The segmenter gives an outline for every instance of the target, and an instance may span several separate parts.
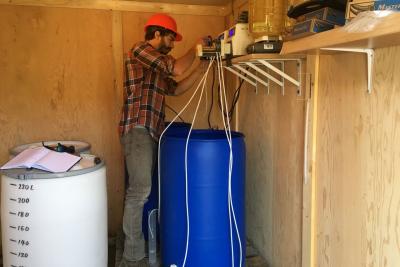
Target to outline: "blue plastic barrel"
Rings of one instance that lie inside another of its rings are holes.
[[[192,130],[188,148],[188,195],[190,232],[186,267],[232,267],[231,250],[230,227],[228,211],[228,182],[229,160],[229,145],[224,131],[202,130]],[[160,237],[162,266],[169,266],[173,264],[182,267],[185,254],[187,228],[185,198],[185,149],[187,133],[167,133],[162,140],[160,165],[161,173],[161,200]],[[242,266],[245,266],[245,186],[245,149],[244,136],[240,133],[232,132],[233,165],[232,182],[232,196],[234,209],[242,247]],[[235,266],[240,266],[240,253],[238,237],[232,220],[233,247]]]
[[[158,166],[157,161],[153,171],[151,191],[148,197],[148,199],[143,208],[142,225],[142,231],[144,235],[145,240],[148,240],[148,217],[150,212],[155,209],[158,209]],[[191,123],[179,122],[173,122],[167,130],[168,133],[172,133],[181,132],[187,134],[191,126]],[[170,124],[170,122],[166,122],[166,126]],[[159,233],[159,229],[157,229],[156,233]],[[157,224],[157,228],[159,228],[158,226]]]

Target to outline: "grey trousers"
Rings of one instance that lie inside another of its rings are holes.
[[[122,137],[122,141],[127,168],[129,176],[129,184],[126,190],[124,211],[123,220],[123,229],[125,237],[123,256],[123,260],[128,262],[142,260],[145,256],[145,243],[142,231],[142,216],[144,203],[146,202],[151,190],[151,184],[153,169],[155,164],[157,145],[146,128],[133,128],[126,135]]]

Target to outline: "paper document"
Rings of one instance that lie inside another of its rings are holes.
[[[43,170],[51,172],[64,172],[68,171],[71,167],[81,159],[80,157],[63,152],[62,153],[53,151],[48,149],[44,147],[35,147],[33,148],[28,148],[16,156],[0,168],[1,169],[26,168],[34,168]]]

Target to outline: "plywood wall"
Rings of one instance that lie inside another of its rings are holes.
[[[107,165],[109,224],[110,235],[114,234],[121,222],[123,209],[124,181],[123,161],[117,128],[122,102],[120,65],[114,65],[119,56],[117,47],[120,42],[121,54],[135,42],[143,39],[143,26],[150,13],[125,12],[120,13],[104,10],[10,6],[0,6],[0,135],[0,162],[5,162],[8,158],[8,148],[21,144],[45,140],[82,140],[92,144],[92,152],[104,158]],[[176,48],[174,55],[179,56],[201,36],[223,31],[225,17],[174,15],[185,38]],[[187,100],[188,94],[181,97],[168,99],[169,104],[177,109]],[[201,124],[205,125],[204,110]]]
[[[226,21],[227,28],[232,26],[237,20],[241,12],[246,11],[248,11],[248,1],[246,0],[234,0],[233,2],[232,0],[232,5],[229,14],[225,17]]]
[[[286,81],[285,95],[283,97],[280,87],[272,83],[269,96],[266,88],[259,84],[257,94],[254,87],[246,83],[242,89],[239,105],[239,130],[245,134],[247,159],[246,172],[246,223],[247,237],[261,256],[265,258],[269,266],[288,266],[292,267],[301,266],[302,248],[302,195],[304,131],[304,119],[305,95],[297,96],[295,87]],[[238,0],[234,2],[234,10],[226,19],[227,26],[233,25],[240,12],[248,10],[247,1]],[[286,64],[288,73],[297,78],[296,62]]]
[[[400,47],[376,49],[374,87],[371,95],[366,94],[366,60],[364,55],[343,54],[332,56],[321,56],[319,93],[317,155],[316,198],[316,266],[398,266],[400,261],[399,235],[400,205],[400,190],[399,181],[400,149],[399,145],[400,135],[399,127],[400,123],[400,80],[398,76],[400,69]]]
[[[0,6],[0,24],[2,28],[0,36],[0,75],[1,79],[0,92],[0,113],[1,129],[0,158],[3,163],[8,157],[8,149],[19,144],[48,140],[80,140],[88,142],[92,145],[92,153],[99,155],[106,160],[109,207],[109,218],[121,217],[121,213],[117,206],[122,205],[121,198],[117,195],[122,193],[123,177],[121,151],[116,128],[118,121],[116,104],[118,100],[114,88],[114,77],[111,44],[111,17],[109,12],[101,11],[49,8]],[[110,219],[110,229],[114,229],[118,221]]]
[[[246,202],[247,232],[248,238],[267,261],[270,266],[301,266],[301,228],[302,206],[302,186],[304,123],[304,96],[297,96],[295,87],[286,83],[285,95],[281,95],[281,89],[275,85],[270,85],[270,95],[264,86],[258,85],[258,93],[255,92],[255,88],[247,84],[242,90],[239,109],[239,130],[245,134],[247,147]],[[287,63],[287,71],[296,78],[296,63]]]

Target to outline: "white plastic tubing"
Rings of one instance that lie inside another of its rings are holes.
[[[235,267],[234,259],[233,234],[233,225],[234,225],[236,234],[238,238],[240,253],[240,267],[242,266],[243,256],[243,251],[241,243],[241,239],[237,224],[232,198],[231,182],[233,162],[232,143],[231,129],[228,114],[228,107],[224,79],[221,54],[217,53],[215,58],[211,58],[207,69],[188,102],[182,109],[173,119],[160,136],[158,147],[158,169],[159,203],[158,207],[159,209],[158,214],[160,220],[161,212],[161,197],[160,164],[160,145],[164,134],[168,129],[187,108],[197,93],[202,84],[202,87],[200,95],[193,118],[186,142],[185,151],[185,195],[186,213],[187,229],[186,240],[185,255],[183,261],[182,267],[185,267],[187,259],[189,245],[190,231],[189,202],[188,204],[188,175],[187,166],[188,162],[187,155],[188,146],[190,137],[200,104],[201,103],[204,90],[209,72],[212,65],[216,60],[217,66],[219,83],[221,111],[223,123],[229,146],[230,152],[229,158],[228,187],[228,201],[227,199],[230,228],[230,241],[231,245],[232,267]]]
[[[232,218],[234,223],[237,237],[238,237],[240,257],[240,261],[239,266],[242,267],[243,255],[243,250],[241,244],[241,239],[237,224],[235,212],[232,199],[232,189],[231,191],[232,186],[231,182],[232,178],[233,156],[232,149],[232,140],[228,109],[224,79],[223,68],[222,63],[222,59],[219,53],[217,57],[218,72],[220,88],[220,95],[223,96],[224,103],[222,103],[222,97],[220,97],[221,107],[221,112],[225,131],[230,149],[229,166],[228,179],[228,210],[230,225],[231,254],[232,260],[232,267],[236,266],[235,265],[235,261],[233,244],[232,229]]]

